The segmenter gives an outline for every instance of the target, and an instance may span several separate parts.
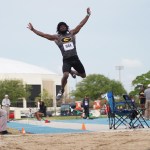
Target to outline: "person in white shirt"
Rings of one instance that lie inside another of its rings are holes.
[[[9,122],[9,118],[10,104],[10,100],[8,96],[9,95],[5,95],[4,99],[2,101],[2,109],[6,111],[7,113],[7,122]]]

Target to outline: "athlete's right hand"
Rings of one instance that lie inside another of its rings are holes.
[[[32,24],[30,22],[27,27],[29,29],[32,31],[34,30],[32,29],[34,29]]]

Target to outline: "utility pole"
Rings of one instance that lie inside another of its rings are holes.
[[[118,66],[114,67],[117,68],[115,69],[119,71],[119,80],[121,83],[121,70],[125,69],[124,68],[124,66]]]

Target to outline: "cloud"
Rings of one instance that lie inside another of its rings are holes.
[[[121,65],[122,65],[129,68],[138,68],[143,66],[142,62],[136,59],[122,59],[121,61]]]

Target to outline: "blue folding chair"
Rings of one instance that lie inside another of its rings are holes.
[[[149,129],[150,127],[147,122],[144,118],[143,115],[143,111],[145,111],[145,109],[142,109],[136,106],[137,105],[133,102],[132,101],[129,95],[125,94],[124,93],[123,97],[125,101],[128,106],[129,109],[132,110],[130,109],[134,110],[133,116],[134,114],[135,116],[135,118],[133,122],[132,123],[133,127],[134,126],[140,125],[140,127],[144,128],[146,125]]]
[[[127,105],[125,101],[117,102],[115,101],[114,97],[113,92],[108,92],[107,94],[109,106],[110,106],[110,111],[108,112],[109,124],[109,129],[117,129],[119,126],[123,125],[129,128],[133,128],[133,124],[132,123],[135,118],[135,114],[133,109],[127,109]]]

